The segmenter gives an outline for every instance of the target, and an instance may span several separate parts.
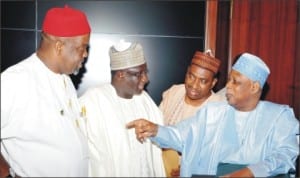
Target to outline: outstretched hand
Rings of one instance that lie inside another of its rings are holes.
[[[135,128],[136,137],[142,144],[146,138],[156,136],[158,129],[158,125],[147,120],[143,119],[139,119],[132,121],[126,124],[126,127],[129,129]]]

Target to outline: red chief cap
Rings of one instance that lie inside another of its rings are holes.
[[[66,4],[64,8],[52,8],[49,10],[47,12],[43,22],[42,31],[51,35],[61,37],[67,37],[78,36],[86,34],[90,34],[91,30],[89,23],[86,16],[82,11],[69,7]]]
[[[193,64],[206,69],[212,71],[215,75],[218,72],[221,61],[218,59],[214,57],[207,52],[204,53],[199,51],[196,51],[192,59],[191,64]]]

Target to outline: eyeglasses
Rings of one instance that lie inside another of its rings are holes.
[[[138,71],[133,71],[127,70],[123,72],[127,72],[125,73],[133,77],[139,78],[144,75],[145,77],[148,73],[148,70]]]

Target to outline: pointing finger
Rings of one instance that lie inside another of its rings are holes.
[[[126,124],[126,128],[128,129],[135,128],[136,124],[136,120],[132,121]]]

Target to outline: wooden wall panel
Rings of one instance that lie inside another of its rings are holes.
[[[218,81],[215,87],[217,90],[224,88],[227,82],[228,70],[229,69],[228,65],[229,43],[229,36],[230,16],[230,9],[231,5],[230,1],[219,1],[217,10],[217,14],[216,45],[216,51],[215,56],[219,59],[221,60],[221,64],[219,72]]]
[[[295,113],[299,120],[300,120],[300,1],[298,1],[297,6],[297,18],[298,16],[297,22],[297,26],[296,30],[297,34],[296,49],[296,57],[294,71],[294,78],[295,76],[294,83],[294,92],[293,99],[294,97],[294,102],[293,104]],[[299,176],[300,174],[300,168],[298,174]],[[299,166],[300,164],[300,159],[299,161]]]
[[[257,55],[263,59],[267,64],[270,67],[271,73],[268,80],[269,90],[265,99],[284,104],[288,104],[292,106],[293,102],[296,98],[293,98],[294,75],[293,68],[295,66],[296,56],[296,33],[297,11],[297,0],[265,0],[261,1],[257,0],[232,0],[232,8],[231,31],[230,54],[229,58],[232,60],[237,55],[243,52],[249,52]],[[233,63],[235,61],[229,61],[229,63]]]
[[[216,37],[217,17],[218,1],[216,0],[211,0],[206,2],[206,9],[205,32],[205,47],[204,51],[208,50],[209,48],[212,52],[214,56],[215,55],[216,47]]]

